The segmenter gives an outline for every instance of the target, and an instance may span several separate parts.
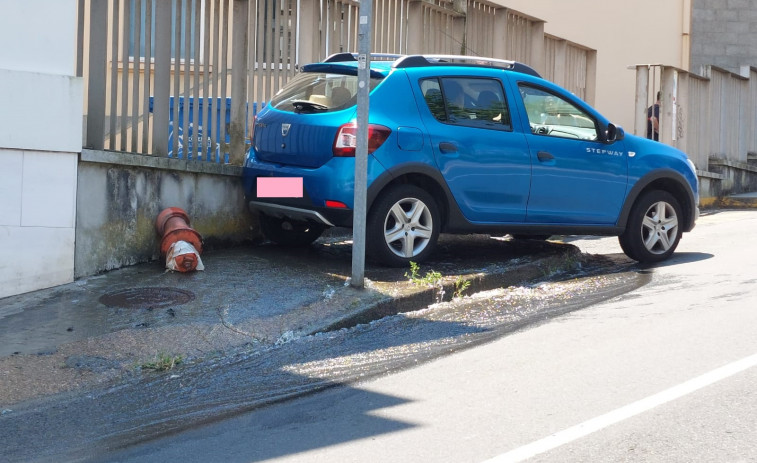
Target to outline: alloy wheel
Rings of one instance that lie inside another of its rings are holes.
[[[642,222],[642,238],[645,248],[650,252],[654,254],[663,254],[669,250],[676,242],[678,234],[678,219],[674,207],[670,204],[664,201],[660,201],[651,205],[646,212]]]
[[[398,201],[389,209],[384,222],[384,238],[390,250],[399,257],[410,258],[419,254],[425,249],[432,237],[433,227],[433,221],[431,211],[422,201],[416,198],[405,198]]]

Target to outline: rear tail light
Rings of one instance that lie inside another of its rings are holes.
[[[335,138],[333,146],[333,155],[337,157],[354,157],[357,145],[357,123],[351,122],[340,127]],[[374,124],[369,124],[368,131],[368,154],[371,154],[383,144],[391,133],[391,129],[382,125]]]
[[[326,207],[331,208],[335,208],[344,209],[348,208],[346,204],[342,202],[333,200],[326,200],[325,203]]]

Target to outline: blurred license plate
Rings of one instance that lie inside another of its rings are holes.
[[[257,198],[299,198],[303,197],[303,181],[302,177],[257,177]]]

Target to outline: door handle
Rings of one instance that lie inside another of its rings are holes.
[[[554,156],[549,153],[545,151],[538,151],[537,156],[539,161],[544,162],[554,160]]]
[[[446,142],[442,142],[439,144],[439,148],[442,153],[452,153],[457,151],[457,147],[454,143]]]

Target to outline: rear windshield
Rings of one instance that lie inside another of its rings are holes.
[[[332,73],[310,72],[304,72],[293,79],[276,95],[272,99],[270,103],[276,109],[289,112],[330,112],[345,109],[356,104],[358,83],[357,76]],[[380,78],[371,78],[371,91],[382,79]]]

